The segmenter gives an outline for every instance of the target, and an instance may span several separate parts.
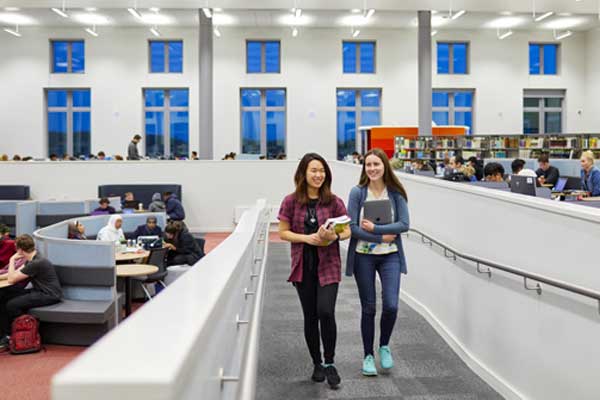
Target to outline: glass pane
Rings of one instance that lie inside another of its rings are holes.
[[[337,94],[337,106],[340,107],[355,107],[356,105],[356,95],[355,90],[338,89]]]
[[[52,41],[53,55],[53,67],[52,71],[56,73],[64,73],[68,72],[68,43],[61,41]]]
[[[175,90],[171,90],[169,91],[170,103],[170,107],[188,107],[189,104],[188,99],[188,90],[186,89],[179,89]]]
[[[546,98],[544,99],[545,105],[545,107],[554,107],[561,108],[562,104],[562,99],[560,98]]]
[[[90,90],[75,90],[72,92],[73,100],[73,106],[76,107],[90,107],[91,103],[90,94]]]
[[[274,90],[266,90],[266,103],[267,107],[281,107],[285,106],[285,90],[281,89],[278,89]]]
[[[447,92],[433,92],[432,97],[432,106],[435,107],[448,107],[449,105],[449,93]]]
[[[261,154],[260,143],[260,111],[246,111],[242,113],[242,153],[253,154]]]
[[[61,156],[67,152],[66,146],[67,138],[67,112],[48,112],[48,155],[55,154]]]
[[[253,42],[249,41],[247,44],[247,73],[258,73],[262,72],[261,65],[261,51],[262,47],[261,42]]]
[[[523,102],[525,108],[526,107],[539,107],[539,98],[530,98],[526,97]]]
[[[530,74],[540,74],[540,46],[535,44],[530,44],[529,47],[529,66]]]
[[[467,74],[467,43],[454,43],[453,46],[453,74]]]
[[[525,134],[539,134],[539,112],[524,112],[524,123],[523,130]]]
[[[449,43],[437,43],[437,70],[438,74],[449,74]]]
[[[170,112],[170,148],[172,156],[181,157],[188,157],[189,139],[189,132],[188,111],[183,112]]]
[[[432,111],[432,119],[435,124],[439,126],[449,125],[449,113],[447,112],[434,111],[433,113]]]
[[[361,105],[364,107],[380,107],[380,90],[376,89],[371,89],[367,90],[360,90],[361,100]]]
[[[343,73],[356,73],[356,65],[357,47],[357,43],[347,42],[343,42]]]
[[[375,42],[369,42],[367,43],[360,43],[360,73],[375,73]]]
[[[150,157],[155,157],[164,156],[164,112],[145,112],[145,133],[146,155]]]
[[[164,42],[160,41],[151,41],[150,44],[150,72],[155,73],[160,73],[165,72],[165,46]]]
[[[165,96],[164,90],[158,89],[149,89],[145,91],[145,107],[164,107],[164,94]]]
[[[88,156],[91,152],[91,131],[90,112],[73,112],[73,155],[77,157],[81,155]]]
[[[72,67],[72,73],[83,73],[85,69],[84,41],[76,41],[71,43],[72,49],[72,61],[71,59]]]
[[[265,64],[266,72],[271,73],[280,73],[280,64],[279,60],[280,50],[280,42],[265,42]]]
[[[257,89],[243,89],[241,92],[242,103],[242,107],[256,107],[260,106],[261,96],[261,91]]]
[[[181,73],[183,69],[183,41],[175,41],[173,42],[169,42],[168,46],[169,56],[169,73]]]
[[[353,111],[337,111],[337,125],[338,159],[341,160],[346,156],[356,151],[356,113]]]
[[[562,133],[562,112],[545,112],[545,133]]]
[[[555,44],[546,44],[543,51],[544,67],[544,74],[557,74],[557,52],[558,46]]]
[[[472,107],[472,93],[468,92],[456,92],[454,96],[454,106],[457,107]]]
[[[455,112],[455,118],[454,125],[468,126],[469,130],[468,134],[472,134],[472,112]]]
[[[376,126],[381,124],[380,121],[380,112],[376,111],[365,111],[361,112],[361,126]]]
[[[285,153],[285,112],[267,112],[266,114],[267,158],[272,159],[277,157],[277,155]]]
[[[67,91],[61,90],[48,90],[47,95],[48,108],[49,107],[66,107],[67,103]]]

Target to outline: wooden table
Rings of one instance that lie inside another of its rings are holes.
[[[146,250],[141,250],[143,251],[135,252],[117,252],[115,256],[116,263],[117,262],[134,261],[140,259],[144,259],[149,256],[150,252]]]
[[[2,280],[0,280],[0,288],[3,288],[8,287],[13,285],[11,284],[10,283],[9,285],[8,280],[4,279]]]
[[[116,266],[116,275],[120,278],[124,278],[125,282],[126,308],[126,317],[131,314],[131,277],[137,277],[150,275],[158,272],[158,267],[153,265],[143,264],[122,264]]]

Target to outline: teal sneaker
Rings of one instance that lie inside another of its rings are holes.
[[[373,355],[367,355],[363,361],[362,372],[363,375],[368,376],[377,376],[377,370],[375,366],[375,361]]]
[[[381,366],[384,369],[391,369],[394,365],[394,364],[391,352],[389,346],[381,346],[379,349],[379,354]]]

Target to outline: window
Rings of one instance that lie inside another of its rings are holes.
[[[286,90],[281,88],[263,89],[245,88],[240,91],[241,115],[241,131],[242,153],[266,155],[268,159],[275,159],[277,155],[286,153]]]
[[[556,91],[550,90],[524,90],[523,107],[524,107],[523,116],[523,132],[527,134],[563,133],[563,120],[562,115],[565,92],[561,90]]]
[[[437,70],[438,74],[468,74],[468,43],[464,42],[448,43],[450,42],[437,42]]]
[[[189,148],[189,100],[188,89],[144,89],[145,137],[146,155],[153,158],[164,158],[187,157]]]
[[[89,89],[46,89],[48,148],[48,155],[53,154],[60,156],[66,154],[74,156],[88,156],[91,152],[91,97]]]
[[[84,40],[68,41],[51,40],[51,47],[52,60],[51,73],[84,73],[85,69]]]
[[[183,41],[153,41],[149,41],[150,63],[150,73],[183,73]]]
[[[375,58],[376,42],[360,42],[344,41],[342,44],[343,68],[343,73],[375,73]]]
[[[529,70],[531,75],[557,75],[559,44],[545,44],[529,43]]]
[[[469,130],[467,134],[473,133],[473,102],[474,92],[470,90],[465,91],[463,90],[439,90],[434,90],[432,96],[432,119],[438,126],[453,125],[467,126]]]
[[[377,88],[371,88],[369,89],[337,89],[337,156],[340,161],[355,151],[360,151],[359,145],[365,147],[357,138],[359,126],[367,126],[380,125],[381,117],[381,89]]]
[[[247,41],[246,45],[247,55],[247,73],[280,73],[280,41]]]

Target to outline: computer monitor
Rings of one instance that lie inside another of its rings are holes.
[[[517,193],[536,197],[536,178],[530,176],[526,176],[512,175],[510,183],[511,191],[513,193]]]
[[[557,182],[552,191],[557,192],[561,192],[565,189],[568,179],[569,178],[564,177],[560,177]]]

